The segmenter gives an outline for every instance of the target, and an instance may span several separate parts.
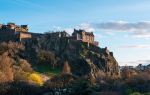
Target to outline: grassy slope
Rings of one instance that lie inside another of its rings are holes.
[[[61,69],[57,68],[53,69],[50,65],[39,64],[37,65],[32,66],[35,67],[37,72],[44,74],[50,77],[50,76],[59,75],[61,73]]]

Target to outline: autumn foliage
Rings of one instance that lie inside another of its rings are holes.
[[[67,61],[64,63],[64,64],[62,72],[62,74],[70,74],[71,73],[71,69]]]
[[[4,54],[0,56],[0,83],[12,81],[13,79],[12,63],[13,64],[12,62],[14,61],[9,57],[8,58],[7,53],[4,53]]]

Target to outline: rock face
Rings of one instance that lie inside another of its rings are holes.
[[[114,57],[112,52],[108,52],[110,51],[106,48],[101,48],[96,46],[92,44],[90,44],[80,41],[74,40],[68,37],[55,37],[49,34],[39,34],[32,37],[34,38],[20,42],[12,43],[13,44],[20,45],[18,44],[22,45],[23,49],[18,51],[15,54],[16,49],[13,49],[13,53],[12,51],[10,55],[12,55],[15,60],[17,60],[19,58],[27,60],[29,63],[34,64],[41,64],[39,63],[45,64],[43,63],[51,65],[52,68],[63,68],[66,61],[68,62],[68,65],[70,69],[69,72],[75,76],[78,76],[86,78],[94,78],[98,77],[100,72],[104,72],[107,75],[113,77],[118,77],[119,75],[119,67],[117,62]]]
[[[45,35],[38,36],[28,41],[24,42],[23,42],[25,46],[25,52],[22,54],[21,55],[22,57],[27,59],[30,63],[38,64],[40,61],[39,59],[41,59],[41,55],[45,54],[47,59],[48,61],[43,61],[46,62],[54,65],[51,65],[55,68],[59,67],[63,67],[64,62],[67,61],[68,61],[68,63],[71,68],[71,73],[77,76],[88,77],[97,77],[97,73],[100,71],[102,71],[106,73],[107,75],[112,76],[118,76],[119,74],[119,69],[118,64],[114,57],[112,52],[108,52],[110,51],[106,48],[102,48],[89,44],[79,41],[75,40],[65,37],[56,37],[58,38],[53,37],[49,34],[43,34]],[[48,54],[49,56],[49,57],[47,56]]]

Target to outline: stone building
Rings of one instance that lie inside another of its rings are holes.
[[[0,40],[6,40],[4,39],[9,40],[17,40],[21,41],[23,39],[27,39],[32,38],[31,32],[30,34],[28,31],[28,26],[26,25],[15,25],[15,23],[8,23],[7,25],[1,24],[0,25]]]
[[[15,23],[8,23],[6,26],[6,28],[14,30],[16,32],[28,32],[28,26],[26,25],[15,25]]]
[[[4,39],[11,40],[13,39],[21,41],[24,40],[32,38],[35,38],[40,36],[44,34],[29,33],[28,30],[28,25],[17,25],[14,23],[11,22],[9,23],[6,24],[8,25],[0,24],[0,40]],[[80,30],[82,29],[78,30],[74,29],[74,33],[73,31],[72,36],[65,31],[51,32],[46,33],[46,35],[48,35],[50,37],[55,39],[56,38],[61,38],[63,37],[76,40],[80,40],[80,41],[88,43],[88,47],[90,43],[91,44],[97,46],[100,44],[96,41],[94,41],[94,36],[93,32],[88,32],[84,30]]]
[[[20,41],[32,38],[32,37],[31,33],[25,32],[17,32],[16,37],[19,41]]]
[[[87,32],[84,30],[77,30],[75,28],[73,34],[72,32],[72,37],[77,40],[82,40],[80,41],[85,42],[98,46],[99,43],[95,41],[94,40],[94,36],[93,32]]]

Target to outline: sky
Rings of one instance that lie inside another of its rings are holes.
[[[114,56],[120,65],[131,65],[135,66],[139,64],[150,64],[150,0],[0,0],[0,23],[5,24],[9,22],[14,22],[19,25],[22,24],[28,24],[30,32],[42,33],[50,31],[66,30],[67,32],[71,34],[74,28],[79,29],[84,29],[87,31],[93,31],[95,35],[95,40],[99,42],[99,46],[103,48],[108,46],[108,49],[114,53]]]

